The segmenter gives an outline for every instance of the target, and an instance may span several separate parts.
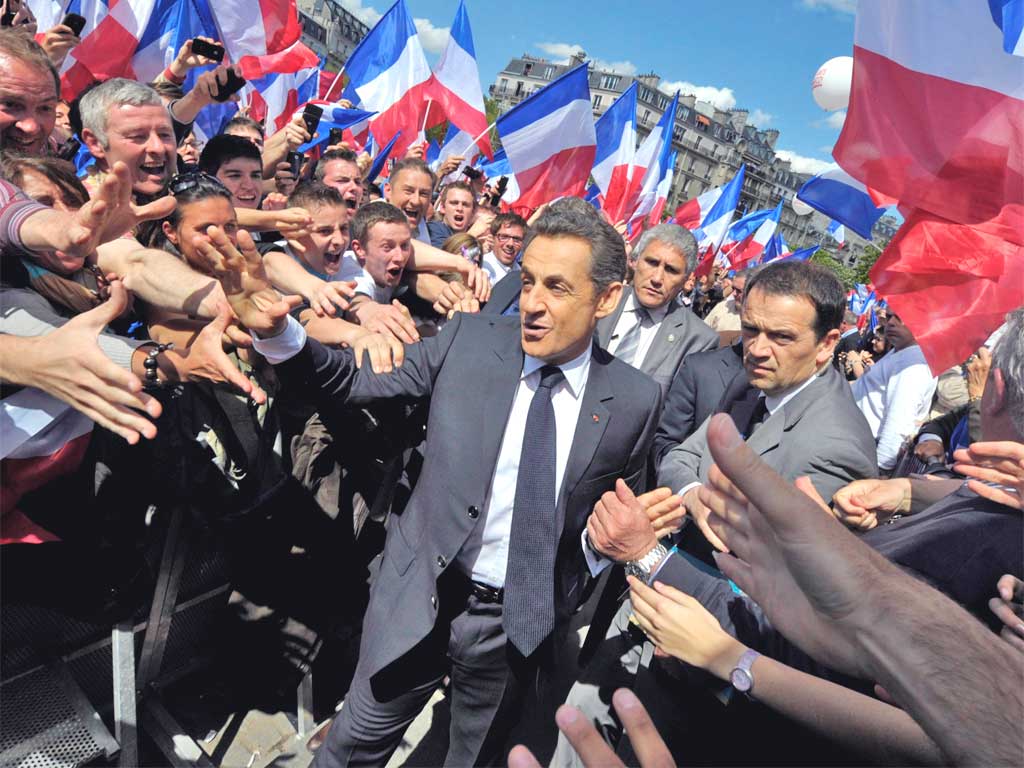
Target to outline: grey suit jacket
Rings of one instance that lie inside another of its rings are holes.
[[[718,334],[687,308],[673,302],[673,306],[662,322],[639,368],[658,382],[664,396],[683,360],[688,354],[717,348],[719,344]],[[626,286],[618,306],[612,314],[599,321],[597,328],[598,341],[603,348],[607,347],[629,296],[633,295],[633,289]]]
[[[437,616],[437,579],[454,560],[475,526],[484,524],[487,497],[511,405],[521,377],[523,360],[518,319],[458,314],[437,336],[407,347],[404,365],[390,374],[375,375],[368,364],[357,370],[351,352],[332,350],[310,340],[298,355],[275,368],[286,387],[299,387],[322,401],[361,403],[383,398],[431,397],[423,469],[403,515],[391,518],[382,562],[373,586],[363,631],[374,642],[364,644],[371,676],[410,650],[432,630]],[[556,617],[566,621],[577,606],[589,578],[580,536],[595,503],[621,477],[636,488],[652,441],[660,406],[660,390],[649,378],[595,346],[573,442],[556,508],[559,539],[553,583]]]
[[[869,426],[853,400],[849,384],[835,368],[828,364],[813,382],[782,407],[771,414],[747,441],[748,445],[782,476],[791,481],[802,475],[807,475],[823,498],[829,500],[836,491],[853,480],[877,477],[875,442]],[[667,452],[659,467],[658,482],[677,491],[690,483],[706,481],[713,459],[707,445],[708,418],[686,441]],[[744,377],[737,377],[723,398],[723,405],[740,398],[750,386]]]

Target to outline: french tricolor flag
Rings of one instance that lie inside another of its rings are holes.
[[[637,151],[631,176],[631,190],[630,195],[632,203],[630,221],[634,222],[647,216],[653,209],[657,196],[657,188],[668,166],[672,150],[672,140],[679,95],[677,91],[668,109]]]
[[[840,249],[845,243],[845,228],[841,222],[833,220],[830,223],[828,227],[828,232],[839,245]]]
[[[741,269],[751,262],[761,257],[775,232],[781,213],[781,200],[775,209],[756,212],[740,219],[730,230],[728,237],[732,244],[722,249],[734,269]]]
[[[655,190],[655,199],[648,221],[648,226],[655,226],[659,224],[666,205],[668,196],[670,192],[673,179],[675,166],[677,157],[677,153],[673,151],[669,156],[667,162],[661,170],[662,175],[657,184]]]
[[[723,193],[723,187],[716,187],[695,198],[689,200],[679,206],[672,217],[675,223],[692,231],[698,229]]]
[[[444,143],[439,149],[436,161],[432,166],[435,171],[449,157],[458,156],[464,158],[461,164],[453,171],[442,179],[443,183],[447,184],[456,180],[462,175],[462,171],[466,166],[471,165],[480,154],[479,144],[474,144],[473,140],[475,136],[459,128],[454,122],[450,122],[445,138]]]
[[[511,186],[505,201],[514,210],[532,210],[560,196],[583,196],[595,158],[596,138],[590,97],[588,67],[585,61],[501,116],[497,122],[499,136],[518,183],[519,195],[512,197]]]
[[[846,226],[864,238],[870,240],[872,228],[880,217],[885,213],[885,208],[877,205],[867,187],[840,168],[835,168],[813,177],[806,182],[797,193],[797,198],[813,208]]]
[[[592,170],[593,179],[604,197],[602,206],[610,221],[619,222],[625,219],[629,192],[629,180],[636,147],[636,119],[637,85],[635,80],[595,123],[596,145],[595,164]]]
[[[1006,51],[1019,49],[1019,28],[1012,18],[1013,3],[986,3],[975,0],[946,0],[939,13],[929,0],[860,0],[855,27],[853,80],[847,119],[832,155],[847,172],[870,188],[899,200],[906,221],[871,271],[872,281],[914,333],[934,373],[966,359],[1001,324],[1006,313],[1024,303],[1024,183],[1024,57]]]
[[[442,107],[449,121],[471,135],[469,140],[478,137],[476,147],[490,158],[493,154],[488,133],[488,127],[471,28],[464,2],[460,1],[447,45],[436,66],[433,84],[429,96]]]
[[[397,0],[350,56],[345,68],[350,80],[345,91],[346,98],[362,109],[380,113],[371,121],[370,130],[379,146],[386,144],[401,131],[402,133],[392,150],[392,155],[401,156],[419,135],[431,90],[431,71],[422,48],[415,26],[403,0]]]
[[[300,106],[315,98],[318,92],[319,70],[315,65],[294,73],[273,73],[249,82],[246,87],[250,109],[250,116],[254,119],[264,121],[266,136],[271,135],[285,126]]]
[[[707,211],[698,228],[693,230],[698,246],[699,252],[714,257],[720,250],[725,241],[738,204],[745,176],[745,163],[739,169],[733,179],[723,187],[712,191],[720,193]]]

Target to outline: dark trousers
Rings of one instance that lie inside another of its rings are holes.
[[[400,742],[405,731],[431,697],[446,673],[451,675],[451,720],[449,748],[444,765],[450,766],[491,765],[502,761],[504,742],[519,718],[521,698],[537,665],[517,655],[507,643],[502,624],[502,604],[484,602],[469,592],[468,583],[460,576],[445,576],[437,583],[440,602],[438,619],[432,632],[406,654],[375,675],[368,676],[364,665],[365,653],[361,653],[354,678],[343,705],[313,763],[313,768],[334,768],[342,766],[384,766]],[[363,636],[364,649],[375,638]]]

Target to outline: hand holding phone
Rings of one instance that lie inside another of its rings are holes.
[[[216,44],[200,38],[192,39],[191,52],[197,56],[201,56],[219,63],[223,61],[225,53],[225,49],[222,45]]]
[[[70,28],[76,37],[80,37],[83,30],[86,24],[86,20],[84,16],[74,13],[67,13],[61,22],[61,25]]]
[[[301,153],[293,151],[288,153],[287,157],[287,161],[289,165],[289,169],[296,180],[298,180],[301,169],[303,158]]]
[[[302,119],[309,134],[310,140],[312,140],[321,119],[323,112],[322,107],[312,104],[307,104],[304,109]]]
[[[246,83],[246,79],[237,74],[232,66],[226,69],[226,79],[222,82],[218,75],[218,87],[216,92],[212,96],[215,101],[220,102],[225,102],[235,93],[241,89]]]

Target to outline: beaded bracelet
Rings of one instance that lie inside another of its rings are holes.
[[[157,356],[173,348],[173,343],[166,344],[158,344],[150,350],[143,362],[144,372],[144,390],[159,389],[163,387],[164,383],[160,382],[158,378],[158,365]]]

